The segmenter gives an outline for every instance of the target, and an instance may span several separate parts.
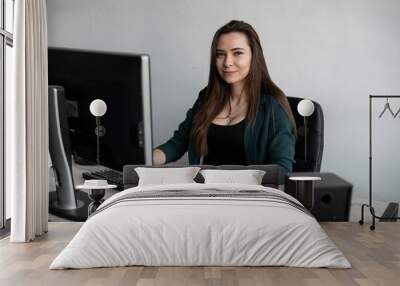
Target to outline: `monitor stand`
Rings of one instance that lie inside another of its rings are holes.
[[[88,216],[88,207],[90,200],[86,193],[76,191],[73,177],[72,162],[72,158],[68,123],[66,109],[65,89],[61,86],[49,86],[48,90],[49,130],[49,151],[52,164],[51,163],[50,169],[54,178],[56,188],[56,192],[50,192],[49,197],[49,210],[52,214],[75,221],[85,221]]]
[[[69,209],[63,208],[59,205],[58,201],[57,191],[51,191],[49,194],[49,212],[54,215],[71,220],[76,221],[85,221],[88,217],[88,206],[91,202],[89,198],[87,193],[80,191],[75,191],[75,195],[77,206],[76,208]]]

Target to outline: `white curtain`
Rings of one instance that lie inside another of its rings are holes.
[[[13,89],[11,96],[6,98],[6,187],[10,188],[11,198],[11,231],[10,242],[28,242],[48,231],[48,112],[47,41],[47,21],[46,0],[16,0],[14,10],[14,56]]]

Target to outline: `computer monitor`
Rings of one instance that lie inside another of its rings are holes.
[[[152,165],[152,130],[151,109],[150,60],[148,55],[89,51],[60,48],[48,48],[48,63],[49,85],[63,86],[65,92],[67,119],[70,133],[71,149],[74,161],[79,164],[96,163],[97,139],[95,132],[96,120],[89,110],[90,103],[95,99],[102,99],[107,105],[107,111],[101,118],[101,124],[105,129],[105,135],[100,138],[100,164],[109,168],[121,171],[125,164],[141,164]]]

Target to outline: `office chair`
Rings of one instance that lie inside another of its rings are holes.
[[[295,160],[296,162],[293,166],[293,172],[318,172],[320,171],[323,152],[324,140],[324,120],[322,108],[317,102],[313,101],[315,109],[313,114],[308,117],[307,128],[307,159],[306,161],[304,152],[305,146],[305,140],[304,133],[305,135],[304,118],[297,112],[297,105],[304,98],[288,97],[289,103],[293,113],[297,127],[297,137],[295,149]]]

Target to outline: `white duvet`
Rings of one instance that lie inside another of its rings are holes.
[[[134,265],[157,266],[275,266],[316,267],[351,268],[350,264],[313,217],[291,205],[277,201],[254,198],[216,197],[182,197],[129,200],[113,203],[122,197],[135,192],[181,190],[201,191],[205,189],[215,189],[228,191],[251,190],[261,190],[299,203],[290,196],[279,190],[262,186],[229,184],[195,184],[190,184],[146,186],[131,188],[117,194],[105,201],[99,208],[99,212],[88,219],[71,241],[50,265],[50,269],[106,267]]]

